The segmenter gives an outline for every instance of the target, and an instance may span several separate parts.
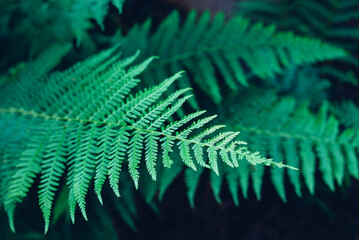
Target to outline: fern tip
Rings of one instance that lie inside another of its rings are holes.
[[[99,201],[102,206],[103,204],[103,200],[101,196],[102,195],[97,195]]]
[[[14,224],[10,224],[10,228],[13,233],[16,233],[15,229]]]
[[[14,214],[15,206],[13,205],[11,206],[6,210],[8,217],[8,219],[11,231],[14,233],[17,231],[15,231],[14,218]]]
[[[88,221],[88,218],[86,212],[82,211],[82,214],[85,220]]]
[[[46,235],[48,231],[49,227],[49,223],[45,223],[44,235]]]
[[[158,56],[153,56],[149,59],[153,60],[160,59],[160,57]],[[139,49],[138,51],[140,51]]]
[[[138,180],[134,180],[135,189],[138,190]]]

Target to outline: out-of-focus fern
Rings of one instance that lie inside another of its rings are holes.
[[[123,5],[125,0],[65,0],[61,1],[53,0],[51,2],[55,4],[62,10],[67,14],[71,29],[77,41],[78,46],[81,42],[83,36],[90,27],[91,29],[91,20],[95,20],[98,25],[104,30],[104,19],[107,14],[110,3],[114,5],[121,14]]]
[[[195,11],[191,11],[182,25],[179,15],[176,11],[165,19],[154,33],[150,34],[151,20],[135,27],[125,36],[115,40],[123,43],[122,51],[128,54],[137,49],[142,49],[144,58],[155,55],[161,58],[151,66],[144,76],[149,83],[153,84],[163,77],[183,69],[188,69],[193,77],[194,82],[211,97],[214,102],[218,103],[222,102],[222,93],[224,89],[220,87],[219,77],[223,77],[227,87],[233,90],[237,90],[239,84],[249,86],[247,74],[250,73],[263,79],[269,78],[282,71],[286,67],[294,65],[301,65],[346,56],[345,52],[341,49],[314,39],[297,36],[291,33],[283,33],[277,32],[275,26],[264,26],[260,23],[254,24],[240,16],[232,18],[226,21],[223,13],[219,13],[211,19],[210,13],[206,12],[198,17]],[[189,79],[185,77],[176,83],[181,87],[191,86]],[[195,102],[191,103],[195,107]]]
[[[321,1],[303,0],[285,0],[275,1],[251,0],[247,0],[239,2],[239,13],[251,19],[270,24],[276,24],[280,30],[291,30],[297,33],[322,39],[324,41],[340,46],[349,51],[358,53],[359,49],[357,43],[359,39],[359,32],[357,26],[359,22],[359,2],[355,0],[342,1],[338,0],[325,0]],[[336,63],[321,66],[320,70],[322,74],[329,76],[334,79],[354,84],[358,84],[358,73],[353,70],[359,68],[359,59],[353,56],[349,56],[340,60],[340,64]]]
[[[108,13],[109,6],[112,5],[121,13],[124,0],[16,0],[5,0],[0,2],[0,38],[6,40],[1,44],[0,49],[2,53],[2,57],[0,60],[0,67],[5,66],[10,60],[15,62],[27,55],[36,55],[45,48],[59,41],[72,41],[75,37],[78,47],[85,38],[89,40],[88,30],[95,28],[95,21],[103,31],[104,29],[104,20]]]
[[[310,66],[298,67],[294,65],[288,68],[281,76],[277,76],[273,78],[268,79],[268,88],[275,89],[278,93],[292,96],[294,98],[299,102],[307,101],[311,101],[311,106],[317,106],[323,102],[324,100],[328,99],[328,91],[330,88],[331,84],[329,80],[321,77],[320,73],[316,67],[309,65]]]
[[[359,131],[349,128],[340,131],[340,122],[332,115],[328,113],[328,103],[323,103],[317,113],[313,114],[308,108],[307,104],[296,105],[295,101],[291,98],[285,98],[277,99],[274,95],[270,94],[262,98],[256,97],[243,101],[236,109],[232,109],[232,120],[227,124],[232,128],[240,130],[245,140],[252,144],[251,146],[263,152],[277,160],[301,169],[301,172],[288,172],[289,179],[293,186],[298,196],[302,194],[300,177],[302,177],[310,193],[314,193],[315,185],[315,178],[316,166],[318,166],[324,181],[332,191],[334,190],[336,183],[340,186],[343,182],[344,175],[347,172],[355,178],[359,178],[359,171],[357,159],[357,155],[359,151]],[[272,169],[271,176],[275,187],[282,200],[286,199],[284,190],[285,180],[284,182],[285,169]],[[254,183],[261,180],[261,176],[257,176],[252,174]],[[256,116],[256,121],[253,123],[251,116]],[[256,191],[258,197],[261,195]]]
[[[117,51],[119,47],[114,47],[77,64],[62,72],[56,72],[47,77],[34,78],[31,74],[9,82],[10,88],[5,84],[1,86],[0,127],[3,131],[0,139],[1,159],[0,201],[9,217],[10,225],[14,231],[14,211],[17,204],[21,203],[38,175],[40,179],[38,193],[40,206],[45,220],[45,233],[48,229],[54,197],[66,168],[67,184],[69,190],[68,203],[72,222],[75,217],[75,211],[78,206],[86,220],[86,198],[90,184],[94,179],[94,191],[102,204],[102,188],[107,178],[116,195],[120,196],[119,186],[121,170],[126,163],[129,174],[137,189],[139,185],[141,162],[146,165],[146,171],[153,180],[157,179],[156,167],[158,158],[162,159],[163,167],[170,167],[173,162],[171,152],[177,147],[179,156],[185,165],[195,170],[200,167],[210,168],[219,175],[217,155],[231,167],[238,166],[238,161],[244,159],[254,165],[258,164],[275,165],[282,168],[286,165],[263,158],[256,152],[249,152],[242,142],[236,140],[237,132],[216,132],[224,126],[215,126],[204,128],[215,116],[199,118],[206,111],[198,111],[187,115],[176,121],[171,121],[173,114],[190,98],[186,94],[189,89],[179,89],[161,101],[161,95],[182,73],[178,73],[155,86],[138,92],[134,95],[129,93],[141,81],[135,77],[143,72],[153,59],[148,59],[134,67],[127,67],[138,57],[138,52],[132,56],[121,60]]]
[[[350,101],[345,101],[341,103],[334,105],[331,109],[334,114],[338,117],[345,126],[349,128],[353,128],[359,130],[359,121],[358,123],[359,115],[359,107],[354,102]]]
[[[241,132],[241,136],[249,143],[251,148],[258,150],[278,161],[300,169],[300,171],[287,171],[283,168],[274,168],[270,170],[272,182],[281,199],[286,202],[286,174],[298,197],[302,195],[304,184],[312,195],[315,191],[315,175],[318,170],[326,184],[333,192],[336,186],[341,186],[345,175],[347,174],[357,179],[359,178],[359,165],[357,159],[359,151],[359,133],[357,129],[351,128],[340,129],[341,124],[328,110],[328,103],[323,103],[316,114],[312,113],[307,104],[297,105],[293,98],[278,98],[272,91],[259,95],[245,94],[241,101],[231,108],[228,118],[223,119],[230,129],[235,129]],[[220,195],[223,181],[226,182],[231,193],[235,204],[239,204],[238,192],[241,188],[242,195],[247,199],[250,182],[258,199],[261,199],[261,192],[265,169],[261,166],[251,166],[242,160],[237,168],[231,168],[223,164],[219,164],[221,175],[210,174],[210,180],[214,195],[216,200],[221,203]],[[194,206],[194,200],[196,189],[202,172],[199,168],[197,172],[185,170],[186,180],[188,188],[188,195],[191,206]]]
[[[53,68],[57,66],[60,60],[71,50],[72,46],[68,42],[63,44],[55,44],[44,51],[34,60],[27,63],[20,63],[15,67],[10,69],[7,74],[0,78],[0,87],[3,87],[7,89],[6,91],[12,92],[20,85],[25,88],[30,88],[33,83],[29,79],[36,80],[45,77]],[[0,96],[0,100],[6,97],[4,96]],[[25,84],[32,84],[28,86]]]

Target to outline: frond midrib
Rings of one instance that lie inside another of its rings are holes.
[[[148,70],[154,69],[160,67],[179,61],[186,59],[191,59],[195,57],[196,56],[200,56],[206,54],[210,54],[214,52],[228,51],[230,50],[243,48],[248,47],[255,48],[253,47],[264,45],[262,44],[256,44],[258,45],[252,44],[233,44],[226,47],[221,46],[217,46],[220,44],[208,47],[204,47],[193,51],[188,51],[184,53],[179,54],[175,54],[173,57],[167,58],[165,59],[167,60],[160,61],[157,63],[155,63],[148,67]]]
[[[175,62],[187,59],[191,59],[197,56],[200,56],[206,54],[211,54],[215,52],[221,52],[241,49],[242,48],[248,48],[253,49],[257,47],[262,47],[273,48],[271,47],[280,48],[285,48],[285,46],[283,45],[278,45],[274,44],[271,42],[262,42],[258,43],[248,43],[246,44],[242,43],[227,45],[225,48],[223,45],[219,44],[215,44],[211,46],[197,49],[183,53],[179,54],[175,54],[175,55],[169,58],[166,58],[166,60],[156,62],[151,65],[146,69],[150,70],[155,69],[172,63]],[[274,36],[274,37],[278,38],[280,36],[286,34],[290,34],[288,33],[279,33]]]
[[[42,113],[37,113],[33,111],[29,111],[19,108],[0,108],[0,113],[16,113],[37,118],[42,118],[46,120],[50,120],[50,119],[58,121],[71,122],[91,123],[97,125],[108,125],[116,127],[124,127],[133,130],[145,133],[151,133],[157,135],[159,135],[170,138],[174,140],[186,142],[190,144],[193,144],[213,149],[219,151],[223,151],[236,154],[243,152],[240,151],[232,150],[228,148],[214,145],[205,143],[206,142],[200,142],[185,138],[178,137],[174,135],[167,134],[163,132],[159,131],[155,131],[147,129],[138,128],[131,125],[120,124],[116,123],[109,122],[95,121],[86,119],[72,118],[64,117],[49,115]],[[263,161],[256,162],[259,164],[263,163],[272,164],[270,163],[277,164],[270,159],[263,159]]]
[[[339,145],[344,145],[349,143],[341,143],[336,139],[324,138],[311,135],[299,134],[281,131],[279,130],[281,129],[275,129],[271,130],[258,128],[254,127],[247,127],[240,125],[235,124],[237,125],[228,126],[228,127],[232,127],[238,129],[238,130],[252,133],[260,135],[266,135],[272,137],[279,137],[289,139],[297,139],[303,141],[310,141],[320,143],[326,143],[324,144],[331,143],[336,143]]]

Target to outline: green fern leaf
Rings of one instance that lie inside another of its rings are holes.
[[[29,131],[33,134],[32,140],[29,144],[29,148],[25,149],[20,158],[20,162],[16,166],[17,169],[15,175],[13,175],[11,179],[6,192],[6,196],[3,203],[5,209],[8,214],[10,224],[12,231],[15,231],[14,224],[14,211],[16,203],[21,203],[23,199],[27,194],[37,174],[39,174],[41,170],[41,159],[44,155],[45,147],[46,142],[53,132],[55,121],[50,121],[45,123],[39,128],[32,127]]]
[[[198,168],[198,170],[196,171],[192,171],[194,170],[188,168],[188,169],[185,170],[185,182],[187,186],[188,187],[187,194],[191,208],[192,207],[193,209],[195,205],[194,200],[196,190],[200,179],[203,168]]]
[[[222,201],[220,197],[220,193],[222,185],[223,179],[222,177],[217,175],[215,172],[211,172],[210,175],[210,181],[213,193],[216,200],[219,204],[222,204]]]
[[[191,11],[181,26],[179,14],[175,12],[165,19],[153,34],[149,34],[150,20],[139,26],[134,27],[126,36],[120,36],[124,46],[121,50],[126,53],[130,53],[139,48],[143,50],[143,57],[148,57],[153,55],[160,56],[160,60],[153,64],[144,75],[148,82],[153,84],[167,76],[186,68],[190,70],[193,75],[193,81],[218,104],[222,101],[221,87],[216,74],[220,74],[229,88],[233,90],[238,90],[238,84],[249,86],[248,77],[251,73],[263,79],[271,78],[293,64],[300,65],[318,62],[327,59],[332,59],[347,56],[346,51],[310,38],[297,36],[291,33],[283,33],[277,32],[275,26],[265,26],[261,24],[254,24],[239,16],[234,17],[225,22],[223,13],[216,14],[212,20],[208,11],[197,17],[196,11]],[[182,88],[186,88],[192,85],[189,77],[185,76],[175,84]],[[197,104],[194,99],[190,102],[193,108],[197,108]],[[246,70],[249,66],[250,72]]]
[[[328,113],[328,103],[324,101],[317,114],[313,114],[305,104],[294,107],[294,103],[293,99],[286,98],[273,102],[273,95],[269,94],[263,97],[267,102],[259,98],[252,97],[252,100],[246,100],[253,103],[240,103],[236,109],[231,113],[232,117],[229,124],[231,128],[240,130],[242,133],[242,138],[249,142],[250,146],[260,150],[262,154],[267,154],[277,161],[282,162],[293,167],[301,169],[301,172],[289,171],[279,168],[272,168],[270,172],[273,184],[282,200],[286,201],[284,176],[288,174],[290,180],[298,196],[302,196],[301,185],[301,175],[310,193],[314,194],[315,186],[315,180],[316,166],[318,166],[324,181],[332,191],[337,185],[342,186],[346,172],[349,172],[352,176],[357,177],[358,165],[354,159],[359,146],[356,140],[357,132],[350,129],[340,130],[341,126],[338,120]],[[256,166],[250,172],[252,176],[254,191],[259,199],[264,170],[262,166]],[[248,120],[247,112],[251,116],[251,110],[257,115],[255,122]],[[269,146],[263,143],[264,141],[269,142]],[[256,108],[262,108],[259,112]],[[239,167],[240,171],[246,171]],[[229,169],[229,171],[234,171],[234,169]],[[245,182],[243,187],[246,188]],[[251,109],[255,105],[255,109]]]
[[[346,1],[326,0],[314,2],[310,0],[295,0],[293,1],[281,0],[275,4],[261,0],[246,0],[239,3],[238,12],[248,18],[269,24],[276,24],[282,30],[288,30],[293,31],[299,34],[303,34],[321,39],[326,42],[334,44],[350,51],[354,51],[358,50],[357,42],[359,37],[358,30],[352,27],[358,23],[359,17],[357,9],[359,5],[358,1]],[[321,75],[328,77],[336,81],[341,81],[350,83],[356,85],[358,84],[358,77],[351,69],[358,68],[358,59],[353,55],[340,60],[342,64],[324,64],[317,67]]]
[[[123,3],[124,5],[125,0],[113,0],[111,1],[112,3],[117,9],[120,14],[122,13]]]
[[[173,162],[172,150],[175,143],[179,148],[179,155],[184,163],[194,169],[198,169],[198,174],[186,173],[188,179],[193,178],[198,180],[203,166],[211,168],[218,175],[218,153],[227,167],[232,167],[242,159],[252,164],[263,164],[284,167],[283,163],[277,163],[249,151],[236,139],[238,132],[216,132],[224,126],[207,126],[216,116],[199,118],[206,111],[199,111],[184,116],[173,122],[174,115],[189,98],[186,94],[189,89],[178,90],[163,100],[162,95],[183,72],[178,73],[155,86],[133,94],[129,94],[139,81],[136,77],[149,65],[153,58],[148,59],[134,67],[128,66],[136,60],[138,52],[128,58],[121,60],[117,53],[118,45],[71,67],[67,70],[36,79],[32,77],[22,79],[11,93],[6,92],[7,85],[1,86],[0,91],[6,101],[0,103],[0,126],[8,128],[0,139],[0,144],[7,148],[1,151],[1,170],[13,169],[8,173],[1,173],[1,202],[9,216],[10,227],[14,230],[14,213],[16,205],[22,202],[37,176],[40,176],[39,202],[45,221],[45,232],[48,231],[54,198],[59,187],[61,175],[67,173],[68,203],[71,220],[75,222],[75,211],[78,206],[83,216],[87,221],[86,196],[93,180],[94,191],[102,204],[101,192],[107,177],[115,195],[120,196],[121,181],[120,176],[123,164],[128,164],[128,174],[138,189],[141,171],[147,171],[152,179],[157,179],[157,156],[162,155],[163,167],[170,167]],[[153,199],[158,189],[157,185],[146,180],[145,184],[146,190],[142,192],[151,206],[156,209]],[[194,197],[196,182],[191,180],[191,190],[188,195]],[[168,178],[167,182],[159,188],[163,194],[172,178]],[[129,225],[132,214],[121,208],[123,213],[128,219]],[[32,80],[38,83],[28,90],[23,86],[31,86]],[[21,97],[24,93],[28,96],[25,104]],[[143,160],[146,164],[145,170],[140,166]]]

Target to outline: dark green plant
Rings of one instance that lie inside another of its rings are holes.
[[[81,45],[87,50],[95,48],[94,40],[89,36],[89,31],[100,27],[103,35],[105,17],[108,13],[109,7],[114,6],[120,14],[122,11],[124,0],[30,0],[5,0],[0,2],[0,39],[5,38],[9,40],[0,45],[2,54],[0,61],[0,68],[7,67],[9,63],[13,63],[19,59],[24,60],[38,54],[48,47],[57,42],[69,42],[75,40],[78,47]]]
[[[153,84],[157,83],[159,79],[172,74],[182,69],[188,69],[193,76],[193,80],[215,103],[220,104],[223,99],[222,95],[223,89],[221,81],[232,91],[237,91],[240,85],[248,87],[251,83],[249,78],[253,75],[265,80],[275,76],[293,65],[298,66],[346,56],[345,50],[327,44],[312,38],[297,36],[290,32],[277,32],[275,25],[265,26],[260,23],[253,23],[239,16],[230,19],[226,21],[223,13],[216,14],[212,20],[209,12],[205,12],[201,16],[197,16],[196,11],[191,11],[181,26],[178,12],[174,12],[163,21],[154,33],[150,33],[151,25],[150,19],[141,25],[133,28],[126,36],[116,37],[116,41],[123,42],[121,50],[127,55],[140,48],[144,58],[154,55],[161,57],[144,75],[146,82]],[[187,76],[177,83],[179,87],[187,87],[193,85]]]
[[[290,30],[302,34],[321,39],[326,42],[334,44],[350,51],[354,54],[329,65],[324,65],[318,68],[322,73],[333,79],[358,85],[358,74],[359,60],[357,56],[359,48],[357,43],[359,36],[357,25],[359,21],[359,2],[355,0],[344,1],[336,0],[322,0],[318,1],[304,0],[284,0],[274,1],[252,0],[246,0],[239,3],[239,13],[251,19],[269,24],[276,24],[280,30]]]
[[[210,168],[209,181],[215,198],[220,205],[222,189],[227,186],[235,204],[239,206],[239,191],[244,198],[250,198],[250,186],[261,200],[263,179],[268,173],[281,200],[287,201],[286,186],[290,185],[298,196],[302,197],[306,191],[315,195],[319,175],[332,192],[351,177],[358,178],[359,137],[357,120],[358,110],[356,99],[350,96],[342,103],[341,96],[348,82],[356,84],[357,60],[356,32],[352,25],[358,19],[356,9],[358,5],[355,1],[322,0],[312,4],[308,1],[241,1],[239,16],[227,19],[222,12],[211,17],[209,11],[199,15],[193,10],[185,17],[174,11],[157,25],[150,19],[137,24],[125,34],[119,30],[113,37],[103,36],[102,45],[94,39],[106,28],[104,20],[109,15],[108,6],[114,6],[121,12],[123,1],[59,1],[19,1],[1,9],[0,23],[6,27],[4,33],[10,46],[20,36],[37,36],[42,33],[46,38],[33,37],[29,50],[39,57],[30,61],[4,53],[1,66],[7,66],[18,58],[21,62],[0,75],[0,201],[8,216],[11,229],[20,214],[14,210],[29,194],[30,188],[36,189],[38,200],[45,222],[45,233],[49,230],[50,222],[67,226],[75,220],[75,211],[78,206],[85,219],[94,225],[93,231],[100,227],[104,229],[106,238],[117,237],[110,218],[111,210],[107,205],[100,207],[95,204],[96,195],[101,204],[108,201],[132,229],[136,228],[136,194],[142,197],[155,212],[159,212],[158,205],[177,176],[183,171],[188,190],[187,195],[191,206],[195,207],[196,190],[203,175]],[[74,54],[80,46],[87,56],[97,49],[113,43],[121,43],[64,70],[68,63],[76,61]],[[204,107],[220,116],[202,117]],[[12,29],[8,26],[12,19],[20,24]],[[38,5],[37,11],[32,13],[27,9]],[[267,174],[263,164],[272,166]],[[91,217],[99,220],[99,225],[91,222]],[[75,44],[63,43],[70,40],[75,40]],[[250,22],[246,17],[261,21]],[[18,47],[19,52],[24,54],[24,48]],[[33,238],[42,236],[33,232]],[[357,91],[356,86],[351,86],[352,91]],[[26,14],[17,18],[19,12]]]

